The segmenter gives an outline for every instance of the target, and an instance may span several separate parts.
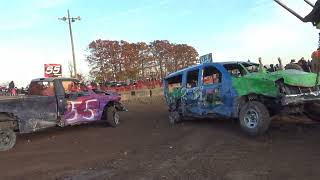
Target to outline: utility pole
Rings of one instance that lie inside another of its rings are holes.
[[[72,28],[71,23],[76,21],[77,20],[81,20],[80,16],[76,17],[77,18],[71,17],[70,18],[69,8],[67,11],[67,17],[57,18],[60,20],[62,20],[66,22],[68,19],[69,30],[71,42],[72,51],[73,65],[74,75],[76,79],[77,77],[76,62],[74,47],[73,36],[72,32]]]

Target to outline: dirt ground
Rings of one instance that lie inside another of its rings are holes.
[[[116,128],[107,127],[102,124],[94,124],[74,127],[60,128],[55,128],[42,132],[26,135],[20,135],[17,140],[17,144],[13,150],[0,153],[0,179],[57,179],[61,180],[110,179],[139,179],[143,180],[154,179],[179,179],[183,180],[194,179],[248,180],[289,179],[305,180],[310,179],[318,180],[320,176],[320,124],[311,122],[305,119],[298,120],[294,119],[284,120],[277,119],[272,122],[271,129],[266,135],[256,138],[248,137],[242,133],[240,128],[236,121],[219,119],[211,120],[197,120],[185,122],[175,126],[170,126],[167,119],[168,114],[163,102],[156,101],[150,104],[128,104],[129,112],[122,113],[122,124]]]

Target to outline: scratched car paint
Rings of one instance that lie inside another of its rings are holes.
[[[288,115],[305,113],[305,107],[320,102],[320,90],[318,81],[315,79],[319,78],[316,74],[312,73],[301,72],[296,70],[283,70],[272,73],[266,72],[262,64],[258,64],[247,62],[223,62],[219,63],[206,62],[187,68],[168,75],[164,80],[164,94],[170,112],[169,119],[172,124],[192,118],[210,118],[223,117],[239,119],[242,128],[248,135],[259,135],[265,133],[270,126],[271,117],[282,114]]]

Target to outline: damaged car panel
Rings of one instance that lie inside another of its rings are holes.
[[[270,117],[282,113],[292,114],[293,113],[303,113],[305,103],[320,101],[319,85],[316,74],[303,72],[295,70],[286,70],[269,73],[264,70],[261,64],[257,64],[248,62],[227,62],[225,63],[205,63],[190,67],[171,74],[166,77],[164,83],[164,92],[166,101],[169,107],[170,117],[170,122],[174,123],[178,122],[187,117],[196,117],[200,118],[221,116],[239,119],[242,127],[249,135],[257,135],[266,131],[270,122]]]
[[[55,97],[37,97],[25,97],[8,99],[4,99],[0,100],[0,112],[7,114],[11,114],[14,119],[18,121],[19,129],[18,127],[20,133],[27,133],[36,131],[45,128],[52,127],[56,125],[57,117],[57,110],[56,101]]]
[[[55,126],[63,127],[64,126],[80,124],[103,120],[105,121],[114,127],[120,124],[118,111],[127,111],[125,107],[120,103],[121,98],[119,94],[96,93],[79,82],[78,80],[70,78],[41,78],[33,80],[30,84],[29,93],[27,96],[5,98],[0,100],[0,134],[9,134],[11,138],[4,138],[0,137],[0,150],[7,150],[11,148],[12,144],[1,140],[15,138],[15,135],[7,132],[29,133]]]
[[[184,74],[184,78],[182,78],[181,86],[180,88],[176,88],[171,92],[168,91],[170,85],[171,87],[170,81],[175,75],[173,74],[165,80],[165,96],[168,104],[174,104],[178,100],[185,108],[184,113],[192,116],[196,114],[199,116],[209,115],[220,114],[228,116],[232,113],[232,104],[233,99],[236,95],[235,89],[231,86],[232,82],[231,77],[223,66],[219,64],[205,64],[195,67],[195,70],[189,69]]]

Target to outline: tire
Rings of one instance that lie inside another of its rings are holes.
[[[315,103],[311,104],[305,105],[304,114],[310,119],[314,121],[320,122],[320,103]]]
[[[177,103],[172,104],[170,108],[169,117],[169,123],[173,125],[179,123],[183,120],[181,111],[181,107],[180,102],[175,102]]]
[[[265,133],[268,129],[270,125],[271,120],[268,109],[265,106],[265,105],[259,102],[255,101],[250,101],[252,102],[248,102],[241,108],[239,116],[240,125],[243,131],[247,134],[251,136],[257,136]]]
[[[174,110],[174,111],[169,112],[169,123],[173,125],[181,122],[182,120],[181,116],[179,112]]]
[[[119,113],[114,106],[111,106],[107,108],[107,123],[112,127],[117,127],[120,123],[120,115]]]
[[[11,129],[0,129],[0,151],[7,151],[13,148],[16,143],[16,136],[15,132]]]

